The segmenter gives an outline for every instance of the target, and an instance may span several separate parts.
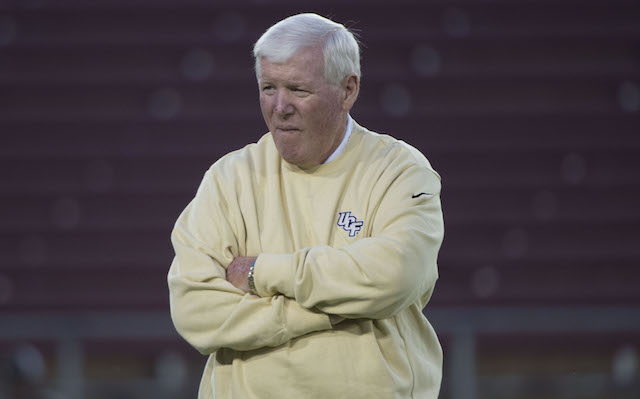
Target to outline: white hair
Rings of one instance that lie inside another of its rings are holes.
[[[313,46],[323,46],[324,70],[324,75],[328,82],[338,86],[346,76],[356,75],[360,81],[361,74],[360,67],[360,51],[358,43],[352,32],[341,24],[313,13],[305,13],[288,17],[271,26],[258,40],[254,46],[253,53],[255,60],[256,76],[259,80],[261,69],[261,61],[263,57],[271,62],[280,63],[285,62],[297,52],[303,48]]]

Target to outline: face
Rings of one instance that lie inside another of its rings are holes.
[[[263,57],[261,61],[261,71],[258,80],[260,92],[260,106],[265,121],[273,137],[280,155],[288,162],[303,168],[313,167],[323,163],[339,145],[346,129],[347,114],[356,99],[347,84],[339,86],[330,84],[324,77],[324,62],[321,48],[303,48],[284,63],[273,63]]]

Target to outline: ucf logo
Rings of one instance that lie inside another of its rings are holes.
[[[345,212],[339,212],[339,219],[337,225],[342,228],[349,233],[349,237],[355,237],[357,233],[361,230],[364,222],[358,219],[354,216],[352,216],[350,211]]]

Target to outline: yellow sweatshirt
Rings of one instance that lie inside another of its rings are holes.
[[[168,275],[172,319],[179,333],[200,352],[209,356],[200,387],[199,399],[242,399],[437,398],[442,374],[442,351],[434,330],[421,312],[431,296],[437,277],[437,254],[443,238],[443,221],[440,200],[440,178],[418,150],[389,136],[376,134],[355,124],[352,135],[343,153],[333,161],[310,170],[302,170],[280,158],[270,133],[257,142],[223,157],[208,170],[196,195],[178,219],[171,237],[176,255]],[[243,293],[225,280],[225,269],[236,256],[258,256],[255,268],[255,284],[259,296]]]

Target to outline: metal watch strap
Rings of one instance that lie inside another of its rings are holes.
[[[257,295],[258,295],[255,285],[254,278],[254,269],[257,258],[252,263],[249,269],[248,274],[248,285],[250,290],[252,294]]]

